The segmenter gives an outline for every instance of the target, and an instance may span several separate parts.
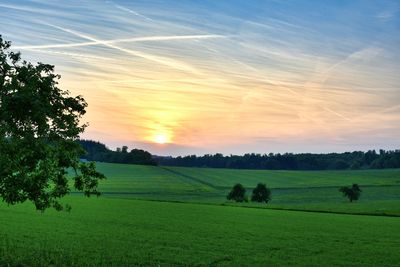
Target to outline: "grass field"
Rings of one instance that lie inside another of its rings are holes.
[[[109,178],[101,183],[102,198],[88,198],[74,193],[63,201],[73,206],[70,213],[49,210],[44,213],[36,212],[30,202],[14,206],[0,205],[0,266],[254,266],[400,266],[400,217],[388,217],[400,215],[400,170],[332,171],[305,172],[297,171],[265,171],[176,168],[99,163],[97,168]],[[266,182],[272,189],[272,201],[267,205],[247,203],[237,204],[226,201],[225,197],[231,186],[238,181],[250,190],[257,182]],[[338,186],[359,183],[363,191],[360,201],[350,204],[338,191]],[[368,214],[382,216],[357,215]],[[288,209],[301,211],[277,210]]]
[[[0,266],[58,266],[63,265],[74,266],[216,266],[396,266],[400,261],[400,222],[399,218],[282,211],[198,204],[191,204],[102,198],[86,199],[77,195],[66,199],[73,207],[72,213],[58,213],[54,211],[47,211],[43,214],[34,211],[32,205],[26,204],[13,207],[0,206],[1,221],[0,228]]]
[[[166,169],[174,170],[182,174],[198,178],[205,182],[210,183],[217,187],[230,187],[235,183],[241,183],[246,187],[254,187],[257,183],[262,182],[267,184],[273,188],[313,187],[339,186],[353,183],[357,183],[363,185],[400,185],[400,169],[367,170],[321,171],[291,171],[251,170],[245,170],[225,169],[170,167]]]
[[[107,175],[108,179],[102,183],[101,190],[105,192],[105,196],[158,200],[193,202],[221,204],[226,202],[226,196],[232,186],[236,183],[241,183],[247,188],[249,195],[254,186],[259,182],[263,182],[272,188],[272,200],[266,208],[276,208],[356,213],[388,215],[400,215],[400,169],[344,171],[284,171],[220,169],[198,168],[162,167],[99,163],[97,168]],[[363,190],[360,200],[355,203],[350,203],[337,191],[340,186],[350,185],[357,182]]]

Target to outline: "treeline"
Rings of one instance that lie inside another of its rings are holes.
[[[193,155],[181,157],[154,157],[159,165],[172,166],[195,167],[223,168],[244,169],[257,169],[280,170],[334,170],[357,169],[371,169],[394,168],[400,168],[400,150],[389,151],[381,150],[377,153],[374,149],[366,152],[357,151],[353,152],[321,154],[313,154],[309,153],[295,154],[290,153],[280,154],[246,154],[242,156],[234,155],[225,156],[221,154],[199,156]]]
[[[82,158],[92,161],[133,164],[193,167],[225,168],[242,169],[294,170],[325,170],[366,169],[400,168],[400,150],[378,151],[372,150],[365,152],[359,151],[340,153],[316,154],[309,153],[293,154],[292,153],[278,154],[271,153],[267,154],[259,154],[231,155],[225,156],[219,153],[212,155],[208,154],[201,156],[194,155],[173,157],[153,156],[149,152],[138,149],[133,149],[129,151],[127,145],[113,151],[108,148],[102,143],[90,140],[78,140],[87,153]]]
[[[115,151],[109,149],[102,143],[90,140],[79,140],[79,142],[86,152],[86,154],[81,158],[90,161],[94,161],[114,163],[134,164],[147,165],[157,165],[156,161],[155,161],[150,153],[146,151],[138,149],[133,149],[129,151],[127,146],[123,146],[122,148],[119,148]]]

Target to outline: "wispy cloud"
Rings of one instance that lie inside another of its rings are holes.
[[[114,6],[119,9],[130,13],[141,18],[143,18],[150,21],[154,21],[152,19],[137,12],[133,10],[117,4]]]
[[[400,96],[398,71],[400,65],[398,17],[395,0],[382,3],[356,1],[352,4],[295,2],[278,1],[266,2],[262,6],[259,2],[203,1],[166,3],[149,1],[124,2],[120,1],[20,1],[0,2],[0,33],[14,42],[13,48],[22,51],[27,60],[47,62],[56,65],[56,70],[62,74],[61,85],[76,94],[83,94],[89,103],[89,110],[85,119],[91,123],[85,135],[111,143],[119,142],[143,144],[149,149],[155,134],[161,132],[169,136],[173,143],[193,151],[227,151],[237,153],[254,150],[264,152],[272,148],[276,151],[308,151],[342,149],[351,143],[358,144],[358,149],[384,144],[392,147],[400,144],[394,133],[400,131]],[[162,153],[169,153],[177,146],[171,146]]]
[[[175,69],[186,71],[197,74],[200,73],[196,69],[183,62],[173,59],[169,58],[150,54],[135,50],[122,48],[112,44],[113,43],[106,42],[72,30],[50,24],[47,25],[63,31],[67,32],[84,39],[90,40],[98,45],[102,45],[124,52],[128,54],[143,58],[148,60],[168,66]]]
[[[393,9],[387,10],[379,13],[376,15],[376,19],[377,18],[382,21],[388,21],[392,19],[399,10],[399,8],[395,8]]]

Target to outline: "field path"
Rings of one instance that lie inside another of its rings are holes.
[[[167,167],[159,166],[159,168],[160,168],[174,174],[184,178],[187,179],[191,180],[204,185],[210,187],[215,190],[227,189],[226,188],[228,187],[216,186],[208,182],[202,180],[198,178],[185,174],[182,173],[175,170],[173,170]]]

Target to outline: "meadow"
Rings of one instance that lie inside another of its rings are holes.
[[[283,171],[216,169],[206,168],[160,167],[103,163],[99,163],[97,168],[110,178],[101,184],[101,189],[107,197],[116,197],[200,203],[206,203],[230,205],[226,200],[226,196],[231,188],[236,183],[242,183],[246,188],[249,195],[257,183],[261,182],[265,183],[272,189],[272,200],[268,205],[264,205],[248,203],[243,205],[270,208],[323,211],[346,213],[386,215],[400,215],[400,169],[341,171]],[[363,191],[359,201],[351,203],[337,191],[340,186],[350,185],[357,182]]]
[[[32,205],[26,204],[13,207],[0,206],[1,222],[0,227],[0,266],[248,266],[371,266],[396,266],[400,261],[400,247],[399,218],[385,217],[330,214],[271,210],[198,204],[99,198],[86,199],[73,195],[65,200],[73,206],[71,213],[58,213],[54,211],[47,211],[43,214],[34,211]]]
[[[31,203],[10,206],[0,203],[0,266],[291,266],[398,266],[400,255],[400,214],[400,169],[376,170],[303,172],[299,171],[263,171],[143,166],[99,163],[97,168],[109,177],[99,185],[103,195],[98,198],[84,198],[81,194],[73,193],[62,201],[72,206],[71,213],[48,210],[43,213],[35,211]],[[231,186],[238,181],[249,190],[259,182],[264,182],[272,188],[272,200],[268,205],[247,203],[237,204],[226,201],[225,197]],[[338,186],[359,183],[363,191],[360,200],[350,204],[338,191]]]

